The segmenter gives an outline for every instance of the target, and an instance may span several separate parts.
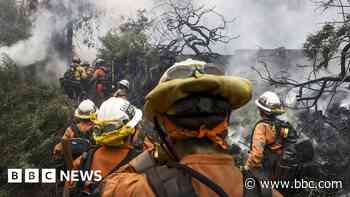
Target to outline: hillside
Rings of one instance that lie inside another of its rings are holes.
[[[36,73],[40,66],[18,67],[7,58],[0,66],[0,142],[3,146],[0,150],[1,159],[0,164],[1,169],[14,168],[28,168],[33,167],[37,168],[52,167],[51,161],[51,151],[54,144],[62,134],[69,120],[72,113],[72,106],[69,100],[62,93],[56,85],[45,83]],[[0,196],[14,196],[19,193],[28,189],[35,189],[31,187],[15,184],[10,185],[2,182],[0,190]]]

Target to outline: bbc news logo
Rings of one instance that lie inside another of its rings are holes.
[[[102,180],[102,174],[101,170],[91,171],[85,171],[77,170],[65,171],[61,170],[56,172],[56,169],[8,169],[7,173],[8,183],[56,183],[57,179],[61,182],[68,181],[76,182],[81,180],[86,181],[97,182]]]

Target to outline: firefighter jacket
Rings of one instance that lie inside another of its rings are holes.
[[[244,197],[244,189],[243,176],[239,168],[235,167],[234,159],[230,155],[222,154],[191,154],[193,155],[188,155],[181,159],[180,163],[186,165],[207,177],[220,186],[231,197]],[[101,197],[115,197],[119,196],[128,197],[154,197],[156,196],[149,184],[145,175],[136,173],[126,172],[119,172],[111,175],[106,179],[101,189]],[[192,179],[192,184],[198,196],[207,197],[217,196],[215,192],[199,182],[195,179]],[[274,197],[279,197],[283,195],[273,190],[272,195]]]
[[[259,170],[263,165],[266,157],[272,156],[270,155],[266,155],[268,154],[266,150],[269,149],[269,151],[275,154],[280,155],[282,152],[282,146],[281,141],[277,138],[281,138],[280,137],[276,132],[277,132],[275,128],[270,124],[266,122],[261,122],[256,125],[256,126],[253,131],[252,136],[251,146],[247,161],[246,162],[246,166],[248,166],[250,170],[251,169]]]

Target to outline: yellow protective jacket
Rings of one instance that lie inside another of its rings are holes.
[[[80,65],[76,65],[75,67],[74,76],[76,80],[78,80],[87,79],[88,76],[86,68]]]
[[[268,123],[264,122],[259,122],[256,126],[253,132],[251,148],[246,162],[246,166],[253,170],[259,170],[263,165],[264,151],[267,145],[268,145],[272,152],[276,153],[277,154],[281,154],[282,150],[282,144],[275,138],[281,136],[277,135],[276,134],[276,130],[273,126]]]

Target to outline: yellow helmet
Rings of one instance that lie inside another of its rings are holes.
[[[201,61],[191,60],[193,59],[187,59],[186,61],[180,62],[175,64],[166,71],[161,78],[157,86],[146,96],[145,109],[145,114],[146,118],[152,121],[156,114],[162,114],[168,111],[175,102],[194,94],[204,94],[224,98],[231,106],[233,110],[240,107],[247,103],[251,99],[252,93],[252,86],[250,81],[239,77],[229,76],[224,76],[225,73],[223,68],[219,66]]]

